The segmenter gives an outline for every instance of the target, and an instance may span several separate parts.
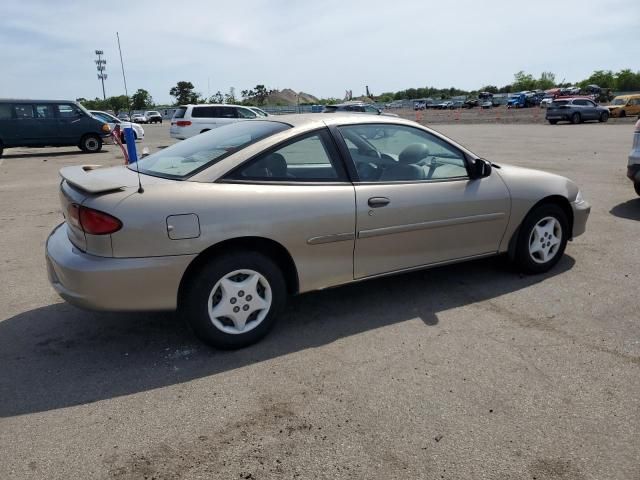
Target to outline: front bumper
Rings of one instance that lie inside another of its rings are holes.
[[[587,220],[591,210],[591,206],[587,201],[583,201],[578,203],[574,202],[571,205],[573,212],[573,225],[572,238],[574,238],[585,233]]]
[[[49,281],[58,294],[66,301],[79,307],[93,310],[128,311],[174,310],[177,306],[178,288],[185,271],[195,255],[131,258],[100,257],[83,252],[73,245],[68,238],[66,223],[62,223],[52,231],[46,243],[46,259]]]

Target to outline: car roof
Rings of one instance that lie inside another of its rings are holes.
[[[263,118],[255,120],[247,120],[250,121],[267,121],[285,123],[295,127],[302,127],[314,124],[323,125],[340,125],[355,124],[390,123],[406,125],[415,125],[415,122],[398,117],[369,115],[363,115],[360,113],[340,112],[332,115],[324,115],[317,113],[289,114],[281,115],[273,115],[267,118]]]
[[[51,103],[78,103],[73,100],[53,100],[31,99],[18,99],[4,98],[0,98],[0,103],[38,103],[42,104]]]

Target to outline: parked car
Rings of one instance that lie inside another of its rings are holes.
[[[125,112],[120,112],[119,114],[118,112],[117,118],[123,121],[131,121],[130,115]]]
[[[257,113],[245,106],[221,104],[203,104],[201,105],[189,105],[179,106],[176,110],[171,121],[170,136],[177,139],[185,139],[234,122],[244,119],[252,119],[258,117]]]
[[[627,177],[633,182],[636,193],[640,196],[640,118],[635,125],[634,135],[632,149],[629,155],[628,160]]]
[[[418,101],[414,103],[414,109],[415,111],[424,110],[427,108],[426,102],[422,101]]]
[[[399,115],[385,112],[383,110],[373,105],[359,102],[347,102],[347,103],[331,105],[326,105],[323,110],[323,113],[340,113],[344,112],[351,113],[363,113],[377,115],[396,117]]]
[[[609,112],[612,117],[640,116],[640,93],[635,95],[628,95],[618,96],[613,99],[611,105],[607,106]]]
[[[472,108],[476,107],[480,105],[480,103],[478,99],[469,99],[464,102],[463,108]]]
[[[547,108],[553,101],[555,97],[554,95],[546,94],[545,95],[541,100],[540,103],[540,108]]]
[[[119,125],[121,130],[121,142],[126,143],[124,132],[124,128],[132,128],[134,133],[135,140],[144,140],[144,131],[143,127],[136,123],[134,123],[123,121],[112,115],[106,112],[102,111],[90,110],[89,112],[95,117],[102,121],[108,123],[112,131],[116,125]]]
[[[508,109],[513,108],[525,108],[526,106],[526,94],[524,93],[520,93],[512,96],[508,99],[507,103],[507,107]]]
[[[554,125],[561,121],[567,121],[576,124],[589,120],[596,120],[600,122],[607,122],[609,116],[609,112],[607,108],[601,107],[591,100],[587,98],[563,98],[554,100],[549,106],[546,111],[545,118],[550,124]]]
[[[270,116],[270,114],[263,110],[257,107],[250,106],[246,108],[248,108],[255,113],[256,113],[257,117],[266,117]]]
[[[465,102],[461,100],[456,100],[451,103],[449,107],[451,109],[456,109],[463,108],[465,104]]]
[[[71,166],[61,169],[60,197],[66,221],[55,228],[46,241],[46,262],[52,286],[65,300],[82,307],[101,310],[178,310],[203,341],[220,348],[238,348],[260,340],[273,325],[289,295],[402,272],[506,253],[524,272],[539,273],[549,271],[562,257],[568,240],[584,233],[590,208],[574,182],[558,175],[506,165],[494,165],[434,130],[404,119],[370,115],[331,115],[301,114],[234,122],[154,153],[133,165],[104,168]],[[377,138],[376,131],[387,130],[392,135]]]
[[[152,123],[162,123],[163,119],[162,115],[157,111],[146,111],[144,114],[147,120],[147,123],[151,124]]]
[[[140,113],[134,113],[131,118],[131,122],[137,123],[140,124],[145,124],[147,123],[147,119],[145,115]]]
[[[482,102],[481,107],[483,109],[490,109],[494,106],[493,101],[489,99]]]
[[[101,150],[103,143],[109,143],[111,130],[107,123],[94,117],[80,104],[72,101],[0,99],[0,157],[6,148],[19,147],[44,147],[75,146],[88,153],[95,153]]]

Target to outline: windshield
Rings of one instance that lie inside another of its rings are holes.
[[[93,111],[95,112],[90,112],[92,115],[100,120],[104,121],[108,123],[114,123],[118,124],[122,122],[121,121],[115,117],[105,112],[97,112]]]
[[[626,104],[626,99],[624,98],[615,98],[613,101],[613,105],[622,105]]]
[[[290,128],[290,125],[273,121],[254,120],[256,121],[240,121],[217,128],[178,143],[138,161],[139,172],[164,178],[183,179],[189,176],[258,141]]]

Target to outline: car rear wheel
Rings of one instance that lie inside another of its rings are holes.
[[[571,117],[571,122],[574,124],[579,124],[581,121],[581,117],[579,113],[574,113]]]
[[[528,214],[521,226],[517,242],[515,262],[522,270],[528,273],[542,273],[551,269],[560,259],[564,252],[568,238],[568,220],[563,210],[555,204],[543,204],[532,211]]]
[[[286,302],[287,289],[282,272],[271,259],[257,252],[246,251],[227,254],[216,259],[205,265],[188,281],[180,306],[181,313],[198,338],[211,346],[222,349],[232,349],[245,347],[256,342],[265,336],[275,323],[277,316],[283,308]]]
[[[92,134],[88,134],[83,137],[80,142],[79,148],[83,151],[87,153],[95,153],[99,152],[102,148],[102,139],[98,135]]]
[[[599,118],[599,122],[604,123],[608,121],[609,116],[608,112],[603,112],[600,116]]]
[[[549,120],[549,123],[552,125],[556,125],[558,122],[558,120]]]
[[[4,149],[2,142],[0,142],[0,157],[2,157]]]

